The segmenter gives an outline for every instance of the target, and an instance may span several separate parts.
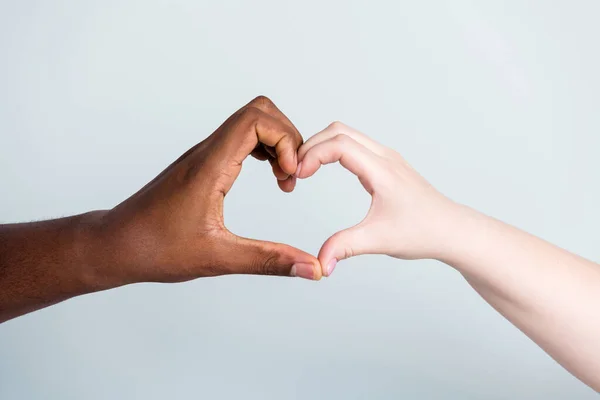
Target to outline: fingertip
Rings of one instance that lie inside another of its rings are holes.
[[[321,266],[319,261],[315,256],[296,248],[285,245],[287,253],[294,261],[289,275],[311,280],[316,281],[320,281],[323,275]]]
[[[323,278],[322,268],[320,263],[317,259],[316,265],[314,265],[314,280],[317,281],[321,280],[322,276]]]
[[[329,258],[326,258],[326,259],[321,255],[320,254],[318,258],[322,276],[327,277],[328,277],[327,272],[327,265]]]
[[[323,245],[319,252],[318,257],[319,262],[322,268],[322,273],[324,277],[329,277],[335,268],[336,265],[339,260],[343,259],[343,257],[337,254],[333,245],[330,237]]]
[[[278,162],[282,170],[289,175],[293,175],[297,169],[297,163],[296,152],[291,149],[282,154],[278,158]]]
[[[297,151],[297,158],[300,162],[303,160],[308,149],[308,148],[306,145],[306,143],[302,144]]]
[[[292,192],[294,190],[296,183],[296,177],[292,176],[291,176],[284,180],[277,180],[277,183],[279,187],[283,192],[288,193]]]
[[[308,178],[316,173],[316,171],[321,167],[320,163],[316,163],[311,159],[306,159],[300,162],[300,166],[297,171],[295,175],[300,179],[304,179]]]
[[[326,270],[324,274],[328,277],[332,274],[336,266],[338,261],[336,258],[332,258],[326,265]]]
[[[300,161],[297,166],[296,171],[294,174],[295,177],[298,177],[300,174],[302,170],[302,163],[303,165],[302,161]]]
[[[277,180],[282,181],[284,181],[290,177],[290,174],[287,173],[282,170],[278,162],[274,159],[272,160],[270,160],[270,161],[272,168],[273,173]]]
[[[301,261],[293,264],[290,270],[290,276],[303,278],[308,280],[317,281],[321,280],[322,276],[321,267],[317,260],[316,264],[312,262]]]

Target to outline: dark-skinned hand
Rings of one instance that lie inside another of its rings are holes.
[[[243,161],[250,155],[270,162],[280,188],[286,192],[293,191],[296,182],[297,152],[303,140],[295,127],[268,98],[260,96],[232,115],[211,135],[188,151],[138,192],[111,210],[100,210],[66,218],[30,223],[0,225],[0,322],[56,303],[75,296],[139,282],[181,282],[197,278],[229,274],[250,274],[294,276],[317,280],[322,276],[321,266],[315,257],[287,245],[238,237],[224,226],[223,209],[224,199],[241,171]]]
[[[196,278],[229,274],[250,274],[294,276],[317,280],[321,278],[321,266],[315,257],[288,245],[242,238],[230,232],[224,225],[223,210],[224,199],[241,171],[243,161],[250,155],[270,162],[279,186],[284,192],[291,192],[296,184],[297,150],[303,142],[302,136],[289,120],[268,98],[260,96],[233,114],[211,135],[188,151],[137,193],[103,216],[102,231],[114,250],[115,271],[107,270],[107,274],[125,282],[153,281],[162,282],[178,282]]]

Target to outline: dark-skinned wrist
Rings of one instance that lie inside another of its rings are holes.
[[[80,215],[76,225],[75,244],[74,249],[78,262],[77,272],[83,293],[88,293],[106,290],[132,283],[122,272],[125,261],[122,249],[122,238],[109,223],[110,217],[110,210],[99,210]]]

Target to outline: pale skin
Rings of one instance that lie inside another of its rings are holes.
[[[295,174],[300,180],[312,176],[321,165],[338,162],[356,176],[372,197],[371,207],[365,219],[355,226],[335,234],[324,243],[318,255],[325,276],[330,276],[337,261],[362,254],[384,254],[401,259],[436,259],[455,268],[483,298],[569,371],[596,391],[600,391],[600,266],[511,226],[452,201],[437,191],[396,152],[383,146],[344,124],[336,122],[309,139],[298,151],[299,166]]]

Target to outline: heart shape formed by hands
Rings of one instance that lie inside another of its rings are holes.
[[[404,229],[411,224],[422,226],[411,214],[399,215],[400,208],[385,199],[399,198],[397,181],[428,191],[434,191],[397,153],[382,146],[356,131],[340,123],[334,123],[304,143],[298,131],[287,117],[266,97],[259,96],[232,115],[211,135],[189,150],[137,193],[107,213],[103,218],[101,233],[108,248],[114,249],[101,261],[106,272],[106,288],[140,281],[177,282],[203,277],[230,274],[250,274],[296,276],[316,280],[332,272],[337,260],[364,253],[381,253],[394,255],[399,247],[390,242],[388,232],[406,230],[407,243],[414,239],[415,230]],[[223,201],[241,171],[242,162],[249,156],[269,161],[280,188],[287,193],[293,191],[297,178],[306,178],[314,174],[321,165],[338,161],[357,176],[372,198],[371,208],[365,219],[354,227],[337,233],[326,241],[317,258],[296,248],[283,244],[244,238],[231,233],[224,225]],[[406,257],[419,256],[417,248],[416,253],[401,251]],[[427,204],[423,194],[420,202]]]

